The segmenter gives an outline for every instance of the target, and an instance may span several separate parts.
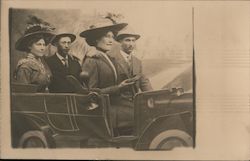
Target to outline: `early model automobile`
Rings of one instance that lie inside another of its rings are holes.
[[[108,95],[102,94],[97,94],[96,92],[82,93],[37,93],[35,85],[12,84],[11,113],[12,146],[15,148],[29,148],[38,147],[49,148],[72,147],[86,148],[101,147],[131,147],[137,150],[158,150],[165,149],[169,150],[179,146],[190,147],[194,147],[194,118],[193,93],[184,93],[182,89],[161,90],[155,91],[138,93],[134,98],[134,128],[128,133],[117,135],[114,134],[113,121],[114,117],[111,112],[111,108]]]

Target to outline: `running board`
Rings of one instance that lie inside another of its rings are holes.
[[[111,142],[126,142],[135,140],[139,137],[135,136],[118,136],[113,138],[112,137]]]

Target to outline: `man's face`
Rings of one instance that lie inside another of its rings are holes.
[[[70,37],[61,37],[58,42],[57,44],[57,48],[60,55],[61,54],[62,56],[66,56],[68,53],[70,49],[71,44],[71,40]]]
[[[120,40],[121,48],[125,53],[129,54],[135,49],[136,45],[136,38],[131,36],[132,37],[126,37]]]

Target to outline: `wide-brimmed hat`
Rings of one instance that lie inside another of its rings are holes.
[[[87,43],[90,45],[93,45],[87,40],[92,40],[99,37],[96,35],[100,35],[102,33],[106,32],[111,31],[115,34],[129,24],[125,23],[116,23],[112,18],[108,17],[104,17],[100,18],[92,25],[86,30],[80,33],[80,36],[85,38]]]
[[[54,36],[53,31],[55,28],[51,26],[50,25],[50,24],[34,16],[30,16],[30,21],[28,21],[26,29],[23,36],[18,39],[15,45],[15,48],[20,51],[27,51],[29,43],[29,42],[33,37],[41,35],[44,39],[46,44],[48,44]]]
[[[55,43],[59,41],[60,38],[65,37],[69,37],[71,40],[71,42],[74,42],[76,38],[77,37],[73,34],[69,33],[64,32],[66,33],[57,34],[51,41],[51,44],[54,45],[55,45]]]
[[[118,41],[126,37],[135,37],[136,40],[140,38],[140,35],[136,33],[135,32],[130,26],[126,26],[125,28],[119,31],[116,37],[117,42]]]

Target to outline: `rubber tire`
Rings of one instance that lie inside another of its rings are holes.
[[[171,148],[164,149],[164,143],[170,143],[166,141],[169,140],[171,144],[171,139],[176,139],[173,141],[177,141],[177,144],[179,141],[178,147],[181,143],[182,146],[187,147],[192,147],[193,145],[193,140],[191,136],[189,134],[182,130],[177,129],[173,129],[171,130],[167,130],[162,132],[155,136],[151,142],[150,142],[149,146],[149,150],[171,150],[176,147],[178,146],[176,145],[175,144],[172,148],[170,145]]]
[[[135,143],[135,149],[140,150],[164,150],[162,149],[153,148],[151,143],[152,143],[153,140],[160,135],[166,135],[166,131],[171,131],[167,133],[171,133],[174,132],[171,130],[175,130],[182,131],[179,133],[184,133],[185,138],[189,138],[190,140],[191,141],[186,141],[188,146],[192,147],[193,145],[193,138],[191,137],[192,135],[188,133],[186,128],[182,121],[180,116],[172,116],[174,117],[169,117],[168,119],[160,121],[159,119],[159,123],[158,123],[153,126],[148,128],[141,138]],[[167,138],[163,139],[164,140]],[[171,134],[167,134],[169,135]],[[151,148],[150,146],[151,144]],[[161,134],[162,133],[164,134]]]
[[[49,148],[49,145],[45,136],[42,131],[36,130],[32,130],[34,131],[28,131],[26,132],[20,137],[18,145],[18,148]],[[26,147],[27,141],[31,140],[29,139],[34,139],[35,137],[35,139],[40,141],[41,144],[42,142],[43,147]]]

